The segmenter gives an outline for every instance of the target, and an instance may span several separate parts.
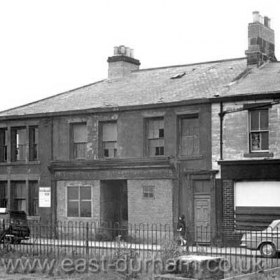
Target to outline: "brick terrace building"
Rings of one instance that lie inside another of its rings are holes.
[[[48,98],[0,113],[0,180],[1,206],[26,211],[31,219],[39,219],[45,222],[66,221],[110,221],[125,226],[129,223],[153,223],[172,224],[176,222],[178,215],[185,214],[191,240],[207,242],[216,237],[218,231],[223,228],[234,230],[234,177],[225,177],[228,161],[236,158],[240,153],[240,142],[241,136],[230,129],[230,114],[225,114],[222,125],[219,113],[223,114],[232,106],[237,106],[236,99],[251,106],[251,100],[259,99],[255,95],[272,100],[275,95],[265,95],[266,92],[247,92],[239,95],[238,86],[246,88],[246,82],[255,72],[259,75],[256,79],[260,83],[268,81],[265,77],[277,72],[278,62],[269,63],[272,57],[254,59],[254,52],[248,53],[249,66],[246,58],[242,58],[210,62],[148,69],[139,69],[140,61],[134,58],[131,50],[124,46],[114,48],[114,55],[108,58],[109,68],[107,79]],[[51,204],[46,206],[39,203],[38,194],[45,187],[51,187]],[[212,235],[198,235],[193,233],[195,228],[212,231]],[[277,157],[277,142],[269,145],[276,148],[273,157]],[[239,126],[246,140],[245,127]],[[241,124],[247,123],[242,115]],[[265,64],[258,66],[265,59]],[[274,113],[275,120],[278,115]]]

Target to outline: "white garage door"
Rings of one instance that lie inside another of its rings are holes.
[[[235,203],[235,207],[251,206],[260,207],[280,207],[280,181],[257,181],[253,182],[236,182],[235,185],[235,200],[234,198]]]

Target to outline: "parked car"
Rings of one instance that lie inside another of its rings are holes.
[[[275,220],[264,230],[260,231],[256,231],[246,232],[242,237],[241,242],[241,246],[243,246],[249,249],[256,250],[260,250],[260,252],[262,256],[267,258],[271,258],[276,256],[277,252],[280,252],[280,220]]]
[[[23,240],[25,240],[29,239],[30,235],[30,230],[27,221],[27,217],[25,212],[23,211],[7,211],[5,210],[0,213],[0,242],[7,242],[11,243],[18,244]]]

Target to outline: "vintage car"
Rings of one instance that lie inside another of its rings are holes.
[[[29,239],[30,235],[30,230],[27,221],[26,213],[23,211],[11,211],[13,210],[8,211],[7,212],[5,208],[1,208],[0,215],[0,242],[7,242],[11,243],[18,244],[23,240],[25,240]]]
[[[275,257],[278,251],[279,253],[280,249],[280,220],[275,220],[271,222],[271,223],[267,228],[261,231],[252,231],[244,233],[241,240],[241,246],[243,246],[249,249],[254,250],[260,250],[260,252],[263,257],[270,258]]]

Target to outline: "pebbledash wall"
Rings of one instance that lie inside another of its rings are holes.
[[[220,103],[216,103],[212,104],[212,163],[213,169],[218,170],[216,177],[216,182],[220,181],[222,186],[223,206],[222,216],[223,224],[223,230],[230,232],[234,232],[240,225],[236,224],[237,215],[236,211],[241,195],[250,195],[251,198],[259,191],[259,195],[263,195],[263,203],[260,203],[257,197],[250,200],[244,209],[248,209],[252,212],[261,207],[272,208],[279,212],[280,203],[275,203],[273,197],[274,194],[270,192],[278,184],[280,190],[279,162],[280,156],[280,105],[272,103],[276,99],[261,99],[257,96],[244,98],[242,101],[222,101],[222,108]],[[249,145],[249,111],[245,105],[256,106],[259,104],[268,104],[269,126],[269,151],[264,153],[250,152]],[[222,134],[220,133],[221,117],[220,119],[221,107],[224,112],[230,111],[224,115],[222,127]],[[267,225],[276,213],[271,213],[271,217],[263,218],[263,226]],[[251,227],[253,227],[256,219],[252,218]],[[252,190],[253,182],[257,182]],[[249,217],[246,223],[251,223]]]

